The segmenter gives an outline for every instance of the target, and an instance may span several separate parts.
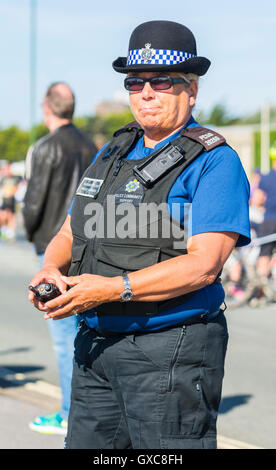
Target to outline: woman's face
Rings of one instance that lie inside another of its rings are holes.
[[[135,118],[144,130],[145,134],[158,136],[160,133],[160,138],[177,130],[185,124],[190,117],[196,98],[198,88],[197,84],[194,80],[189,86],[182,83],[174,84],[170,89],[157,91],[153,90],[148,82],[146,82],[142,91],[129,92],[130,105]],[[178,73],[158,72],[140,72],[131,75],[134,76],[149,78],[156,76],[164,76],[179,77]]]

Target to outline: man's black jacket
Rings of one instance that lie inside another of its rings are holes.
[[[23,215],[27,238],[34,243],[37,253],[39,254],[44,252],[48,244],[57,233],[64,222],[74,194],[82,174],[91,163],[93,158],[97,151],[97,147],[72,124],[68,124],[60,127],[38,141],[35,145],[32,153],[31,166],[31,174],[24,200]]]

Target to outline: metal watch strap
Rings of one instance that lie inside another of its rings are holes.
[[[128,276],[125,274],[123,276],[124,285],[125,289],[127,289],[131,290],[130,283]]]
[[[123,280],[125,289],[124,290],[120,296],[123,302],[126,302],[132,299],[133,295],[133,293],[131,289],[130,282],[128,276],[125,274],[123,274]]]

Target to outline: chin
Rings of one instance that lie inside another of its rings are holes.
[[[156,117],[152,116],[145,116],[140,120],[140,124],[141,124],[143,128],[149,128],[149,129],[153,128],[162,127],[162,122],[161,124],[160,120],[156,119]]]

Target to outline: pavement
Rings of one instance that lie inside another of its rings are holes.
[[[38,268],[37,260],[31,244],[26,242],[21,230],[17,243],[4,243],[0,241],[0,264],[2,268],[0,275],[0,298],[2,330],[0,342],[1,346],[0,351],[1,360],[0,367],[0,449],[63,449],[64,443],[64,436],[38,433],[29,429],[28,424],[37,416],[52,413],[60,409],[61,394],[58,382],[55,359],[46,323],[36,313],[27,300],[27,285]],[[23,316],[24,320],[20,323],[19,319]],[[37,332],[36,336],[32,331]]]
[[[47,396],[45,401],[39,405],[20,398],[21,399],[0,394],[0,401],[1,416],[0,425],[0,449],[63,449],[64,437],[57,435],[49,435],[35,432],[29,429],[28,425],[36,416],[54,412],[47,405]]]

